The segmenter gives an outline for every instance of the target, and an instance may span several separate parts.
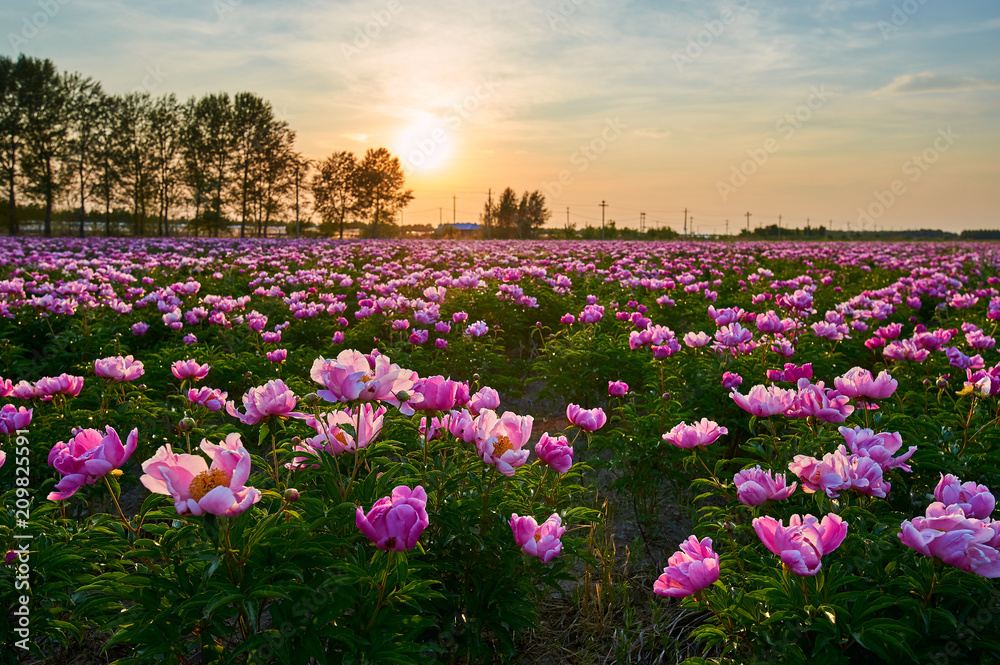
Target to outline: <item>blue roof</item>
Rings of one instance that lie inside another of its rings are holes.
[[[447,224],[439,225],[438,229],[443,229],[449,227],[453,228],[457,230],[468,231],[480,230],[482,228],[481,225],[474,223],[456,223],[454,224]]]

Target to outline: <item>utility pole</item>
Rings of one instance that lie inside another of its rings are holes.
[[[439,207],[439,226],[442,225],[443,221],[443,207]]]
[[[729,234],[729,221],[730,220],[726,219],[726,235],[728,238]]]
[[[603,199],[599,207],[602,207],[602,217],[601,238],[603,242],[605,235],[604,231],[605,223],[605,209],[607,205]]]
[[[640,233],[644,233],[645,231],[645,219],[646,213],[641,211],[640,216]]]
[[[566,225],[567,239],[568,239],[570,224],[570,208],[571,207],[567,206],[566,211]]]
[[[745,215],[747,219],[747,231],[749,235],[750,229],[750,221],[751,213],[748,211]]]
[[[777,228],[778,226],[778,237],[780,241],[781,235],[781,227],[782,215],[779,214]]]
[[[488,191],[488,207],[486,219],[487,239],[491,239],[491,224],[492,208],[491,187]]]
[[[688,234],[688,210],[686,207],[684,210],[684,235],[687,236]]]
[[[694,223],[694,219],[693,215],[689,218],[690,224],[690,229],[691,235],[695,235]]]

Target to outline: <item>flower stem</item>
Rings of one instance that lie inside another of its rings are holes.
[[[106,475],[103,478],[115,505],[123,522],[130,532],[137,535],[137,529],[133,528],[129,520],[125,516],[123,511]]]

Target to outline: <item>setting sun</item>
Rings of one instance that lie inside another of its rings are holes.
[[[423,111],[415,121],[403,130],[399,137],[397,150],[404,168],[407,172],[424,173],[438,170],[446,164],[451,152],[451,138],[445,120]]]

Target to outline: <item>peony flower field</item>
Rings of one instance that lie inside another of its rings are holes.
[[[1000,364],[995,335],[1000,316],[1000,248],[992,243],[899,243],[476,241],[272,241],[224,239],[2,239],[0,258],[0,582],[3,663],[686,663],[996,663],[1000,657],[1000,523],[993,517],[1000,480]]]

